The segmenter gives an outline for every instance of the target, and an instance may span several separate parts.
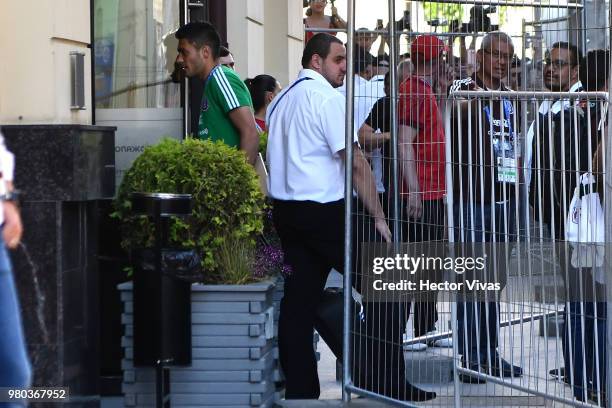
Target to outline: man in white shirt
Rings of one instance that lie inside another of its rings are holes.
[[[574,119],[568,110],[579,100],[560,99],[544,100],[539,106],[537,118],[531,125],[526,137],[525,166],[526,194],[528,201],[524,208],[532,207],[532,215],[526,219],[526,226],[531,222],[548,224],[552,236],[546,237],[559,241],[565,241],[564,227],[566,216],[564,212],[567,204],[563,203],[570,197],[563,197],[563,193],[555,188],[558,176],[569,169],[563,169],[551,159],[561,150],[561,143],[567,149],[576,148],[572,135]],[[544,62],[543,80],[545,87],[554,92],[579,92],[583,90],[581,81],[579,80],[581,53],[577,47],[566,42],[559,42],[552,45],[546,54]],[[566,278],[581,273],[567,264],[569,257],[564,250],[558,253],[560,269],[559,275],[565,283]],[[569,350],[569,325],[564,324],[561,338],[565,362],[572,360]],[[565,143],[555,136],[555,124],[561,124],[561,118],[565,123],[559,129],[568,127],[572,128],[572,132],[565,134]],[[552,376],[562,378],[566,383],[570,383],[570,376],[566,375],[565,366],[548,371]],[[567,186],[568,195],[574,190]],[[564,317],[567,317],[567,310],[564,310]],[[565,110],[564,117],[560,115]],[[566,166],[571,167],[569,161]]]
[[[547,89],[554,92],[578,92],[582,91],[582,85],[579,79],[579,65],[582,58],[581,52],[576,46],[566,42],[558,42],[553,44],[547,53],[544,61],[543,82]],[[560,113],[564,109],[569,108],[571,103],[569,99],[559,99],[555,100],[546,100],[541,103],[538,109],[539,123],[533,122],[530,126],[527,133],[525,143],[524,171],[526,184],[528,189],[530,189],[532,160],[534,147],[535,134],[537,130],[540,131],[548,120],[548,114],[554,116]]]
[[[357,131],[360,145],[364,149],[371,164],[376,184],[377,192],[382,194],[385,191],[382,179],[382,163],[380,149],[380,145],[388,140],[389,134],[376,133],[374,129],[367,125],[365,122],[377,100],[385,96],[384,89],[384,74],[381,82],[380,78],[379,71],[385,71],[374,67],[378,62],[369,55],[360,55],[356,53],[354,61],[354,126]],[[336,89],[344,96],[346,96],[346,83]],[[376,77],[371,76],[373,72],[377,73]]]
[[[344,244],[344,172],[346,159],[345,126],[345,98],[334,89],[342,85],[346,71],[346,49],[338,39],[327,34],[321,33],[312,37],[305,47],[302,59],[303,69],[295,82],[283,90],[269,106],[266,120],[269,132],[267,158],[270,167],[269,178],[269,194],[274,199],[273,210],[274,222],[282,243],[285,260],[293,272],[286,278],[279,320],[279,344],[281,365],[286,376],[286,399],[307,399],[318,398],[320,391],[312,340],[315,316],[330,269],[343,270]],[[403,399],[432,399],[436,393],[428,393],[406,384],[400,334],[396,344],[399,351],[393,361],[383,365],[384,353],[378,358],[370,356],[369,366],[389,368],[385,374],[374,368],[356,375],[355,383],[370,390],[383,390],[393,397]],[[390,242],[391,234],[379,201],[370,167],[357,144],[357,136],[354,134],[353,155],[353,188],[373,222],[375,231],[386,241]],[[369,313],[367,303],[365,308],[368,319],[381,318],[380,314]],[[383,315],[387,326],[391,326],[390,317]],[[400,332],[401,322],[397,319],[396,332]],[[399,365],[400,369],[394,372],[390,367]],[[381,341],[371,340],[375,344],[381,347]],[[378,383],[385,381],[386,388]]]

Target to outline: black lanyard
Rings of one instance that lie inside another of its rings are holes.
[[[293,89],[296,85],[305,80],[311,80],[314,78],[307,77],[303,77],[298,80],[291,85],[288,90],[281,95],[279,96],[277,101],[273,107],[269,115],[268,116],[268,122],[271,122],[271,119],[272,115],[280,103],[283,97]]]

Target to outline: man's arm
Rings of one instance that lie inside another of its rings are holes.
[[[240,134],[240,149],[246,153],[248,162],[253,165],[255,164],[258,152],[259,136],[255,124],[255,120],[250,108],[246,106],[242,106],[229,112],[230,119],[234,125],[238,130]]]
[[[385,215],[378,197],[378,193],[375,186],[375,181],[369,164],[357,144],[353,144],[353,186],[358,196],[363,203],[367,210],[375,219],[375,226],[377,230],[387,242],[391,242],[391,233],[385,219]],[[346,160],[345,149],[337,152],[343,160]]]
[[[365,122],[358,132],[358,139],[360,144],[366,151],[370,151],[376,148],[382,147],[380,145],[390,139],[390,133],[387,132],[383,133],[375,133],[374,129]]]
[[[398,154],[401,166],[404,184],[408,187],[409,193],[407,206],[408,216],[417,219],[421,217],[422,213],[422,209],[421,192],[416,169],[416,157],[413,144],[417,135],[417,130],[410,126],[404,125],[400,125],[398,129]]]
[[[6,246],[10,249],[16,248],[22,238],[23,228],[22,223],[17,205],[13,202],[9,201],[3,201],[2,204],[5,220],[2,232],[2,235]],[[12,182],[7,182],[7,190],[12,192],[13,188]]]

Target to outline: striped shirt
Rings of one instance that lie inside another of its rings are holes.
[[[229,117],[229,112],[235,109],[243,106],[247,106],[252,109],[252,103],[249,91],[246,86],[232,69],[219,65],[211,71],[205,84],[205,88],[201,106],[198,136],[202,139],[221,140],[228,145],[234,147],[240,147],[240,135],[238,130],[233,124]]]

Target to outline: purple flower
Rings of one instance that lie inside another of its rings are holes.
[[[276,275],[281,274],[284,276],[288,275],[291,271],[291,269],[288,265],[284,264],[284,254],[279,244],[272,244],[260,243],[257,249],[256,258],[254,264],[254,276],[261,277],[268,275]]]

